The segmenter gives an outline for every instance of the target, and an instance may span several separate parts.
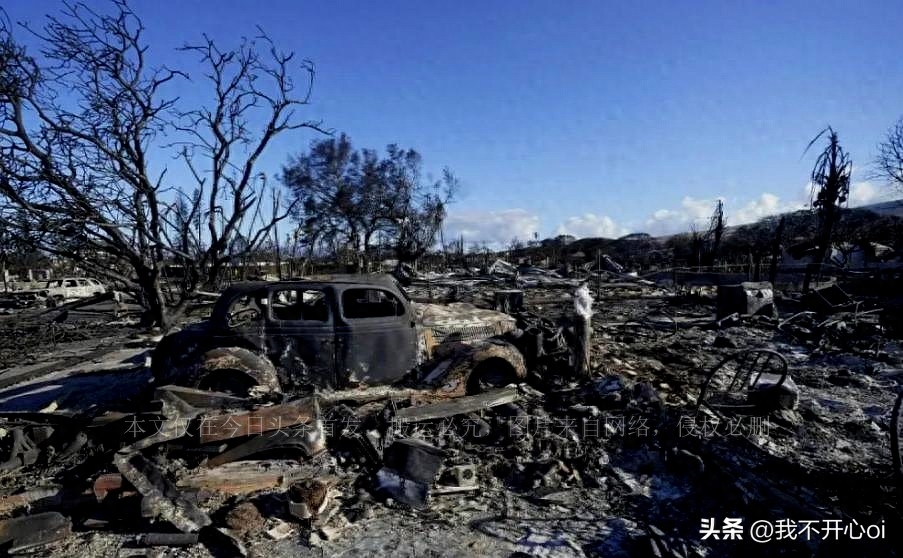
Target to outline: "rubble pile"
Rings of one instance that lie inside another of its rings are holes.
[[[897,423],[903,350],[868,303],[843,298],[836,290],[808,295],[776,292],[770,284],[747,283],[687,293],[628,278],[610,261],[587,283],[543,270],[521,269],[499,260],[484,273],[469,270],[428,278],[407,274],[410,298],[455,303],[448,307],[417,307],[419,352],[433,355],[404,377],[378,386],[355,380],[354,370],[346,387],[298,393],[241,386],[237,379],[203,387],[161,383],[152,365],[157,338],[138,333],[120,342],[68,338],[70,356],[14,366],[11,346],[1,376],[0,547],[9,553],[151,556],[161,548],[185,556],[394,554],[408,556],[812,556],[847,555],[851,547],[866,555],[891,556],[899,549],[900,462]],[[705,521],[739,517],[748,525],[757,520],[840,520],[887,527],[887,537],[862,541],[787,539],[761,544],[748,539],[702,536]],[[252,365],[232,351],[230,370]],[[29,365],[41,373],[23,374]]]

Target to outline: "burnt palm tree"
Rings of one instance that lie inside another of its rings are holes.
[[[842,205],[848,200],[852,165],[851,157],[840,145],[837,133],[829,126],[818,134],[807,146],[806,151],[817,141],[827,133],[828,143],[817,159],[810,176],[812,187],[811,205],[817,216],[817,232],[816,239],[820,258],[819,262],[824,262],[830,252],[833,230],[840,219]]]

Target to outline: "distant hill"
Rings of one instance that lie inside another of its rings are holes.
[[[700,258],[700,249],[687,232],[655,237],[642,233],[631,234],[617,239],[563,237],[543,240],[540,245],[523,248],[510,255],[517,257],[545,257],[554,262],[591,262],[600,254],[605,254],[629,268],[669,265],[675,262],[685,265]],[[756,222],[726,227],[719,252],[719,259],[724,262],[747,261],[751,254],[760,259],[769,253],[773,247],[775,227],[782,217],[787,218],[784,233],[787,243],[799,245],[812,242],[816,224],[816,216],[811,210],[804,209],[766,217]],[[868,240],[903,252],[903,199],[844,209],[843,216],[835,234],[846,242],[858,242]]]
[[[903,199],[891,201],[868,205],[859,207],[858,209],[865,209],[876,213],[880,215],[889,215],[903,218]]]
[[[687,230],[681,232],[651,237],[644,233],[633,233],[619,239],[595,238],[591,237],[581,238],[568,244],[569,252],[580,250],[591,252],[598,248],[604,249],[614,243],[627,240],[650,239],[661,242],[665,242],[676,235],[686,234]],[[849,208],[850,211],[870,211],[881,216],[891,216],[903,218],[903,199]],[[725,231],[726,235],[734,234],[738,231],[748,228],[756,223],[749,223],[741,225],[731,225],[729,221]],[[808,215],[810,210],[804,209],[766,217],[772,219],[776,219],[783,215]]]

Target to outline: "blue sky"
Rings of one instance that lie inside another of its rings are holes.
[[[226,45],[262,26],[278,44],[316,62],[317,77],[309,116],[350,135],[356,145],[380,148],[391,142],[418,149],[434,173],[449,165],[465,187],[449,218],[447,236],[463,233],[466,241],[498,241],[566,233],[586,236],[645,231],[659,234],[687,230],[689,222],[709,216],[716,198],[724,198],[729,222],[736,224],[805,203],[807,178],[816,153],[802,154],[807,142],[828,123],[838,131],[855,164],[853,203],[866,203],[890,196],[882,184],[867,180],[870,161],[883,134],[903,113],[903,4],[899,2],[784,2],[698,1],[690,2],[526,1],[460,2],[182,1],[133,2],[146,26],[152,60],[197,73],[193,59],[174,49],[206,32]],[[288,156],[305,148],[314,135],[303,131],[279,141],[262,161],[262,170],[275,177]],[[37,21],[60,5],[51,0],[14,0],[5,6],[12,19]],[[177,92],[186,101],[203,98],[198,83],[182,83]]]

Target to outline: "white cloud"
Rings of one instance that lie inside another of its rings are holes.
[[[660,209],[652,213],[645,223],[645,232],[655,235],[661,235],[687,231],[692,224],[701,229],[706,228],[713,213],[718,199],[723,200],[725,217],[728,226],[750,223],[771,215],[799,209],[806,205],[802,200],[785,202],[777,195],[765,191],[756,199],[741,203],[723,198],[699,199],[688,197],[683,199],[679,208],[673,209]]]
[[[701,227],[707,222],[713,211],[718,198],[710,199],[697,199],[687,196],[682,199],[680,207],[675,209],[660,209],[652,213],[645,223],[645,232],[654,235],[669,234],[687,230],[692,223]]]
[[[888,201],[891,201],[897,198],[899,194],[888,188],[882,188],[868,181],[853,183],[850,188],[849,203],[851,207],[866,205]]]
[[[568,234],[579,238],[594,237],[617,238],[629,233],[629,230],[617,224],[614,220],[607,216],[601,216],[591,213],[587,213],[581,216],[576,216],[570,217],[556,229],[556,235]]]
[[[762,194],[758,199],[750,201],[738,209],[729,213],[730,220],[729,224],[737,225],[751,223],[768,216],[784,212],[795,208],[790,204],[781,202],[780,198],[776,195],[767,192]]]
[[[661,208],[651,213],[645,223],[637,226],[623,226],[609,216],[590,213],[569,217],[555,229],[554,235],[569,234],[579,238],[594,237],[617,238],[632,232],[645,232],[656,236],[685,232],[694,224],[700,229],[706,229],[718,199],[723,200],[726,221],[729,226],[751,223],[768,216],[803,209],[809,206],[812,185],[806,184],[795,198],[785,202],[776,194],[764,191],[756,198],[744,201],[721,198],[698,199],[688,196],[683,198],[677,208]],[[516,208],[499,210],[452,211],[446,220],[444,233],[447,241],[464,236],[465,243],[486,243],[495,248],[503,248],[514,238],[524,241],[532,240],[536,231],[544,239],[548,231],[541,228],[541,216],[523,209]],[[860,206],[895,199],[894,192],[867,181],[851,184],[849,206]]]
[[[899,193],[875,183],[867,180],[851,183],[848,201],[848,207],[856,207],[890,201],[899,200]],[[811,201],[813,188],[811,181],[803,188],[803,196],[806,198],[802,205],[808,207]]]
[[[445,222],[445,235],[446,241],[459,238],[463,235],[465,243],[484,242],[496,247],[506,245],[515,237],[523,241],[533,240],[534,232],[540,232],[540,217],[523,209],[508,209],[491,211],[451,211]]]

